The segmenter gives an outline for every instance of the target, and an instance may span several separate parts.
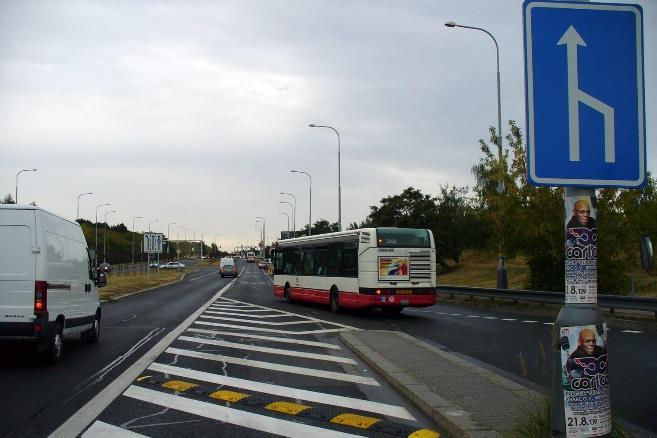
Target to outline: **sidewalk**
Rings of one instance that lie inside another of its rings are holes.
[[[544,396],[536,392],[451,354],[416,339],[404,333],[395,331],[361,331],[340,333],[340,339],[369,366],[378,372],[390,383],[452,435],[458,437],[499,437],[525,415],[527,407],[542,401]]]

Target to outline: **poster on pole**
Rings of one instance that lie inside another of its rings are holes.
[[[597,303],[597,222],[592,200],[589,196],[572,196],[566,198],[566,212],[570,212],[565,219],[565,302],[577,304]]]
[[[598,436],[606,435],[611,432],[611,405],[608,381],[607,354],[607,330],[606,324],[562,327],[560,331],[562,383],[564,398],[566,433],[567,437]]]
[[[158,254],[163,252],[164,234],[160,233],[144,233],[143,246],[143,253],[153,254],[157,253]]]

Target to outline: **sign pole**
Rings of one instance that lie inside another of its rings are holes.
[[[607,361],[607,328],[604,317],[597,304],[597,224],[595,210],[595,189],[565,187],[565,303],[558,315],[553,333],[554,350],[551,415],[551,430],[554,437],[604,436],[611,432],[611,405]]]

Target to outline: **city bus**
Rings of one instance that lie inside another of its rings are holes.
[[[246,261],[250,263],[254,263],[255,261],[255,253],[253,252],[247,252],[246,257]]]
[[[281,240],[277,243],[274,253],[274,295],[290,301],[305,301],[329,304],[333,312],[339,312],[341,308],[380,308],[388,313],[395,314],[401,312],[404,307],[426,307],[436,303],[436,261],[435,244],[432,232],[427,229],[381,227],[377,228],[367,228]]]

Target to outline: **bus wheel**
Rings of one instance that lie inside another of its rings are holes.
[[[290,285],[288,284],[285,285],[284,294],[285,299],[288,303],[292,303],[293,301],[291,297]]]
[[[402,313],[403,307],[401,306],[396,306],[394,307],[383,307],[382,309],[384,313],[388,316],[396,316]]]
[[[330,295],[330,301],[331,311],[335,313],[339,313],[340,311],[339,298],[339,294],[337,288],[333,287],[331,290]]]

